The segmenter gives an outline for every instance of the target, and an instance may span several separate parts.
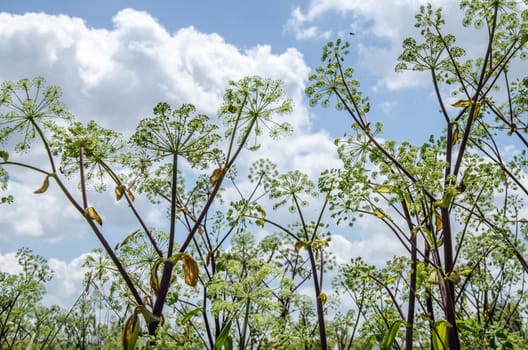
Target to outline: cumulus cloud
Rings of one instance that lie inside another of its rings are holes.
[[[10,274],[17,274],[21,272],[22,272],[22,268],[18,263],[17,253],[15,252],[8,252],[10,253],[0,254],[0,272],[2,272]]]
[[[286,117],[296,131],[285,139],[278,141],[263,137],[263,148],[257,153],[247,153],[240,163],[240,168],[247,168],[256,158],[267,157],[278,163],[282,172],[296,167],[316,177],[323,168],[338,164],[335,149],[329,136],[325,131],[315,132],[311,131],[311,118],[303,99],[306,80],[309,70],[301,53],[292,47],[276,54],[269,45],[258,45],[242,51],[216,34],[203,33],[190,26],[170,33],[148,13],[131,9],[123,9],[113,17],[113,27],[109,29],[91,28],[81,19],[67,16],[38,13],[19,15],[0,13],[0,43],[2,52],[9,53],[0,57],[0,81],[43,75],[51,83],[62,87],[64,100],[72,112],[83,122],[93,118],[104,126],[130,134],[138,120],[150,114],[153,106],[163,100],[175,105],[186,102],[194,103],[200,111],[214,116],[219,106],[227,83],[247,75],[256,75],[283,80],[286,93],[294,102],[294,112]],[[0,220],[0,239],[25,236],[53,242],[88,231],[78,228],[83,225],[82,218],[51,187],[46,194],[37,197],[31,192],[40,186],[41,179],[13,176],[8,190],[16,196],[16,204],[6,209]],[[116,215],[116,204],[106,196],[93,196],[96,206],[103,216],[106,230],[126,233],[133,229],[127,222],[128,216]],[[160,218],[159,212],[147,209],[143,211],[148,218]]]
[[[183,28],[174,33],[170,33],[148,13],[124,8],[113,17],[113,29],[90,28],[80,19],[62,15],[57,16],[40,13],[29,13],[24,15],[0,14],[0,48],[4,53],[0,67],[0,77],[1,81],[44,75],[49,82],[64,88],[64,98],[72,111],[83,120],[104,118],[105,126],[129,131],[140,118],[148,115],[155,104],[161,100],[176,104],[193,102],[203,112],[214,114],[218,107],[224,90],[229,80],[236,80],[246,75],[259,75],[284,81],[288,92],[296,98],[300,98],[308,70],[301,53],[295,49],[290,49],[278,54],[272,53],[271,46],[261,45],[242,51],[225,41],[220,35],[202,33],[191,27]],[[294,121],[296,125],[305,125],[307,121],[303,119]]]
[[[15,196],[15,202],[7,207],[5,204],[2,208],[2,214],[0,217],[0,242],[11,241],[17,238],[36,239],[40,239],[49,243],[53,243],[65,238],[72,238],[79,237],[78,221],[79,216],[61,197],[54,185],[50,183],[50,187],[47,193],[39,195],[34,194],[33,191],[41,186],[42,178],[37,178],[28,176],[20,177],[18,176],[9,183],[9,192]]]
[[[188,102],[194,103],[201,112],[215,115],[227,82],[248,75],[258,75],[284,81],[286,94],[293,99],[295,110],[287,118],[296,131],[280,141],[263,138],[263,147],[256,153],[248,153],[241,159],[240,168],[247,168],[256,158],[267,157],[277,163],[281,172],[296,169],[302,170],[314,178],[324,169],[339,166],[333,141],[326,131],[312,131],[311,116],[303,100],[305,83],[309,70],[300,51],[292,48],[276,53],[270,45],[259,45],[243,50],[227,42],[220,35],[203,33],[192,27],[186,27],[170,33],[154,18],[145,12],[125,8],[114,16],[112,29],[90,28],[82,19],[67,16],[30,13],[21,16],[0,12],[0,51],[7,54],[0,56],[0,81],[11,80],[42,75],[52,84],[62,87],[64,93],[63,98],[71,111],[83,122],[94,119],[104,126],[130,134],[139,119],[151,114],[152,107],[159,101],[166,101],[174,105]],[[47,242],[58,242],[68,237],[79,237],[88,231],[78,213],[70,208],[53,186],[43,195],[36,197],[32,192],[40,186],[41,179],[18,176],[11,179],[10,190],[18,200],[16,205],[3,208],[0,220],[0,240],[28,237]],[[93,247],[71,247],[80,256],[69,262],[54,258],[50,259],[50,265],[57,273],[48,288],[47,302],[68,305],[80,291],[83,274],[80,268],[84,256],[80,254]],[[92,197],[103,217],[105,232],[109,233],[110,244],[114,244],[132,230],[130,217],[117,214],[117,203],[107,195]],[[164,212],[137,204],[153,226],[164,219]],[[351,243],[350,250],[343,251],[338,248],[349,247],[344,242],[336,249],[336,254],[344,257],[365,252],[366,248],[359,243]],[[303,25],[315,20],[317,13],[323,13],[324,7],[306,14],[299,13],[299,20]],[[315,28],[305,35],[326,36],[325,32]],[[372,254],[382,255],[388,252],[372,250]],[[374,234],[369,242],[374,246],[372,239],[382,239]]]
[[[52,280],[46,284],[47,293],[43,299],[43,303],[46,305],[58,305],[67,309],[71,308],[74,303],[81,293],[83,288],[84,275],[86,271],[82,266],[88,254],[83,254],[78,257],[68,262],[55,258],[51,258],[48,262],[50,267],[54,272],[54,276]]]
[[[447,8],[456,3],[454,0],[437,0],[433,1],[419,0],[396,0],[382,1],[340,0],[311,0],[309,4],[305,10],[298,7],[294,8],[291,12],[287,28],[297,33],[301,33],[308,28],[314,27],[315,23],[319,23],[321,18],[330,14],[346,16],[349,29],[356,30],[362,33],[369,33],[373,34],[377,37],[391,39],[400,39],[403,35],[407,33],[414,22],[414,15],[422,4],[433,3],[435,6]],[[343,28],[331,28],[332,30],[337,31]],[[332,22],[333,26],[337,22]]]
[[[53,277],[51,281],[47,282],[45,286],[47,292],[42,301],[44,305],[58,305],[64,308],[69,309],[82,292],[84,275],[85,271],[82,267],[85,259],[88,254],[83,254],[68,262],[55,258],[48,259],[48,264],[53,272]],[[18,263],[16,252],[8,252],[10,253],[0,254],[0,272],[12,274],[17,274],[22,272],[22,268]]]
[[[395,73],[394,68],[397,58],[401,52],[401,44],[404,38],[411,36],[417,37],[418,33],[413,25],[415,21],[414,17],[420,6],[431,3],[436,7],[442,7],[446,20],[445,33],[456,33],[459,40],[468,52],[479,52],[483,42],[479,34],[472,30],[461,31],[460,22],[462,14],[458,7],[458,1],[452,0],[405,0],[373,1],[351,0],[312,0],[305,8],[297,7],[291,11],[286,30],[293,32],[297,39],[332,38],[340,36],[351,31],[357,33],[351,41],[358,55],[358,61],[356,65],[369,72],[378,79],[373,89],[399,90],[405,88],[413,88],[425,85],[428,81],[428,76],[414,72]]]

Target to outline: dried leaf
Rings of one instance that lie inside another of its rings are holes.
[[[88,207],[85,211],[85,212],[88,216],[90,218],[95,221],[100,225],[102,226],[102,220],[98,213],[97,212],[93,207]]]
[[[199,272],[198,264],[196,262],[191,256],[187,254],[183,254],[181,257],[182,262],[183,260],[183,264],[185,279],[185,283],[190,286],[196,286],[197,282],[198,282]]]
[[[463,193],[465,191],[466,187],[464,183],[460,183],[455,189],[456,189],[456,193],[459,194]]]
[[[34,191],[35,194],[40,194],[45,193],[49,186],[49,176],[46,176],[40,188]]]
[[[126,189],[128,190],[126,191],[131,201],[134,201],[135,200],[135,196],[133,194],[130,189]]]
[[[225,169],[223,168],[218,168],[214,170],[210,177],[210,181],[212,185],[215,185],[220,181],[223,176],[225,172]]]

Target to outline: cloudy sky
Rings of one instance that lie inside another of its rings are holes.
[[[199,110],[214,116],[228,80],[250,75],[259,75],[284,81],[287,93],[294,101],[296,110],[288,117],[295,129],[294,134],[280,142],[264,145],[260,155],[271,157],[281,170],[301,169],[315,178],[322,169],[339,166],[332,141],[349,127],[349,119],[331,109],[309,108],[303,91],[310,71],[319,64],[322,45],[341,36],[351,40],[352,47],[349,64],[353,66],[365,92],[372,99],[371,119],[386,123],[386,138],[424,140],[440,123],[435,121],[436,107],[426,75],[393,72],[403,37],[414,35],[414,15],[423,0],[319,0],[315,1],[287,0],[253,1],[242,0],[176,1],[163,0],[141,1],[2,0],[0,4],[0,81],[40,76],[63,89],[63,99],[69,108],[83,123],[93,118],[103,126],[130,134],[139,119],[149,115],[153,106],[161,100],[176,105],[186,102],[195,104]],[[79,270],[83,255],[99,245],[80,218],[53,189],[38,198],[32,193],[43,179],[12,175],[9,191],[16,195],[16,204],[0,207],[0,270],[13,268],[14,254],[19,247],[25,246],[48,259],[57,274],[49,288],[49,301],[65,303],[78,295],[82,274]],[[351,233],[344,228],[335,235],[333,247],[340,263],[360,253],[373,262],[383,261],[399,250],[397,243],[389,244],[383,232],[373,232],[371,223],[363,222]],[[109,232],[115,231],[115,242],[126,233],[128,217],[108,217],[106,227]],[[434,0],[434,4],[445,7],[449,25],[460,18],[457,2],[452,0]],[[112,212],[117,204],[101,197],[106,212]],[[161,214],[148,213],[149,224],[155,225]],[[247,165],[252,161],[248,158],[241,162]],[[433,116],[424,119],[423,111]]]

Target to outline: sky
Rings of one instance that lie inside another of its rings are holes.
[[[214,116],[228,81],[254,75],[283,80],[287,95],[293,99],[295,107],[288,120],[295,128],[294,134],[280,141],[264,144],[258,156],[272,158],[282,172],[298,168],[314,178],[324,169],[339,166],[333,141],[350,127],[350,119],[332,109],[309,108],[304,92],[308,76],[320,62],[323,44],[340,37],[351,41],[351,53],[347,64],[352,65],[365,93],[371,100],[371,119],[385,123],[385,138],[422,142],[442,125],[426,74],[408,72],[395,74],[394,67],[404,37],[415,35],[414,16],[423,0],[395,0],[373,1],[356,0],[184,1],[31,0],[17,1],[0,0],[0,82],[43,75],[49,83],[63,88],[63,100],[71,112],[83,123],[93,119],[105,127],[130,134],[140,119],[150,115],[153,106],[161,100],[176,105],[186,102],[195,104],[200,111]],[[48,289],[47,302],[66,305],[79,295],[83,273],[80,267],[86,254],[99,245],[82,220],[53,188],[38,198],[32,193],[43,181],[24,173],[12,175],[9,190],[16,198],[16,204],[0,207],[0,270],[15,271],[15,250],[24,246],[45,257],[56,274]],[[402,251],[399,245],[369,220],[357,223],[353,235],[344,228],[337,230],[331,247],[339,263],[361,254],[373,263],[379,263]],[[107,214],[105,224],[113,244],[133,229],[128,217]],[[434,0],[434,5],[444,7],[449,26],[461,19],[456,0]],[[105,213],[118,212],[117,205],[102,194],[94,197]],[[160,211],[150,211],[145,200],[137,206],[146,211],[149,224],[154,225],[163,219]],[[480,50],[479,42],[470,35],[461,38],[476,51]],[[242,166],[249,166],[257,155],[248,155],[240,161]]]

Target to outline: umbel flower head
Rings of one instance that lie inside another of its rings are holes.
[[[190,104],[183,104],[179,109],[172,109],[168,103],[162,102],[157,104],[153,111],[154,117],[142,119],[137,127],[136,131],[131,138],[131,143],[139,149],[149,152],[155,161],[168,156],[178,156],[184,158],[193,166],[206,167],[209,160],[212,159],[211,145],[218,141],[219,137],[216,133],[217,126],[210,124],[208,116],[201,114],[195,114],[196,109],[194,105]]]

